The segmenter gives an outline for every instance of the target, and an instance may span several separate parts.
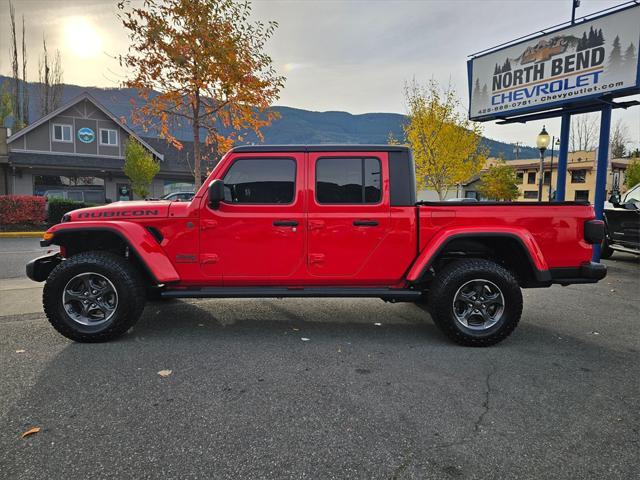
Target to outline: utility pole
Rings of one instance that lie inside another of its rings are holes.
[[[515,153],[515,160],[517,160],[519,159],[520,147],[522,143],[523,142],[516,142],[512,145],[514,145],[513,153]]]

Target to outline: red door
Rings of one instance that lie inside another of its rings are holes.
[[[347,283],[351,282],[372,283],[380,281],[380,269],[368,269],[367,264],[388,234],[390,223],[388,160],[386,152],[368,153],[364,152],[332,153],[309,153],[308,230],[308,244],[307,267],[309,274],[314,277],[324,277],[332,283],[343,281]]]
[[[225,183],[225,199],[215,211],[208,206],[201,210],[200,264],[203,272],[211,277],[222,274],[224,285],[243,284],[264,285],[282,283],[293,277],[297,271],[303,271],[305,240],[304,190],[305,166],[303,153],[271,154],[256,153],[233,156],[220,176]]]

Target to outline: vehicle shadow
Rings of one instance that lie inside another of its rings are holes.
[[[597,440],[575,442],[585,434],[578,425],[583,412],[596,411],[604,417],[618,414],[631,386],[618,372],[629,371],[638,356],[609,349],[606,345],[567,336],[555,341],[558,332],[525,321],[505,342],[488,349],[463,348],[445,340],[422,309],[410,304],[387,305],[374,301],[213,301],[149,302],[139,324],[120,340],[101,344],[68,343],[42,364],[0,420],[10,434],[0,437],[1,465],[10,478],[27,478],[25,472],[36,471],[50,478],[88,478],[95,474],[95,465],[108,465],[113,477],[137,477],[145,464],[153,476],[183,478],[188,476],[253,477],[264,464],[273,472],[289,471],[288,477],[314,476],[319,471],[358,471],[371,478],[389,478],[406,457],[412,458],[411,476],[426,477],[421,468],[449,469],[456,464],[470,475],[486,453],[487,442],[497,445],[502,456],[535,459],[552,447],[560,455],[589,455],[592,447],[603,453],[612,436],[600,431]],[[616,424],[617,440],[631,438],[635,423]],[[18,434],[37,424],[44,430],[23,442]],[[544,421],[546,432],[540,439],[532,434]],[[157,375],[161,370],[172,370],[168,377]]]
[[[305,299],[288,300],[264,299],[259,301],[251,300],[178,300],[149,302],[139,322],[128,334],[118,341],[125,342],[188,336],[199,338],[242,335],[266,337],[294,336],[307,338],[311,332],[332,339],[353,336],[360,338],[379,338],[381,330],[385,332],[384,339],[395,338],[402,342],[409,338],[418,338],[438,344],[450,344],[440,333],[425,310],[412,304],[386,304],[379,300],[355,300],[341,301]]]

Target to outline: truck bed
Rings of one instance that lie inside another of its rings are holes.
[[[517,202],[421,202],[418,207],[419,231],[419,242],[418,249],[422,251],[427,248],[436,250],[440,245],[439,236],[471,233],[490,236],[499,233],[507,233],[519,234],[524,241],[532,240],[541,253],[541,260],[550,269],[576,266],[591,260],[592,246],[584,240],[584,223],[594,217],[593,208],[586,202],[555,202],[547,203]]]

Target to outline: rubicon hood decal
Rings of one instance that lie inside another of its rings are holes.
[[[132,210],[101,211],[89,211],[79,212],[77,216],[78,219],[101,218],[124,217],[159,216],[159,209],[134,209]]]
[[[159,202],[137,201],[128,201],[126,202],[118,202],[100,206],[81,209],[70,212],[70,220],[87,220],[140,218],[151,217],[167,217],[169,213],[170,202],[158,201]]]

